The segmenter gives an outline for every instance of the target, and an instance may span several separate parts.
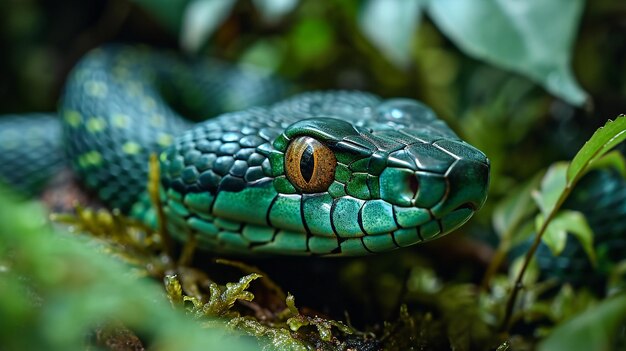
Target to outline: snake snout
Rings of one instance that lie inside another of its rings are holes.
[[[451,167],[446,175],[448,182],[448,195],[445,200],[432,208],[432,212],[436,217],[440,218],[452,212],[463,210],[470,210],[472,213],[480,209],[486,200],[489,181],[489,164],[485,157],[485,162],[479,160],[467,159],[459,159]]]

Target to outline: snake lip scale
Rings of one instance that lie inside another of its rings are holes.
[[[54,166],[68,160],[78,176],[104,202],[154,226],[156,217],[145,192],[148,158],[151,153],[160,154],[163,209],[170,234],[183,241],[193,234],[202,248],[220,253],[349,256],[387,251],[440,237],[464,224],[485,202],[489,180],[489,161],[482,152],[462,140],[424,104],[410,99],[382,99],[369,93],[352,91],[309,92],[279,101],[285,94],[285,86],[274,79],[248,70],[212,61],[182,59],[175,55],[144,48],[115,45],[94,50],[81,61],[69,76],[60,106],[59,119],[47,122],[49,127],[60,121],[60,132],[50,133],[43,159]],[[37,131],[37,123],[26,120],[20,124],[5,118],[0,121],[0,136],[8,135],[10,129],[29,127]],[[187,115],[216,116],[198,124],[182,117]],[[13,149],[27,149],[28,137]],[[41,174],[46,167],[40,161],[34,172]]]

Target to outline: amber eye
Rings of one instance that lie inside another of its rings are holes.
[[[298,137],[291,142],[286,152],[286,157],[285,161],[286,169],[286,175],[290,182],[297,188],[303,192],[308,193],[313,193],[326,191],[334,179],[334,175],[337,161],[334,154],[329,148],[318,141],[310,137]]]

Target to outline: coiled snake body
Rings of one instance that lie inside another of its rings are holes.
[[[268,78],[212,62],[187,61],[168,54],[156,53],[146,49],[118,46],[98,49],[87,55],[69,76],[58,119],[0,119],[3,161],[0,171],[6,181],[17,183],[24,179],[47,180],[46,171],[67,160],[84,183],[105,203],[150,223],[154,221],[153,211],[142,198],[146,188],[148,154],[160,153],[163,202],[170,233],[183,240],[195,234],[202,247],[221,252],[331,255],[358,255],[389,250],[436,238],[464,224],[486,200],[490,164],[483,153],[460,139],[427,106],[410,99],[383,100],[369,93],[340,91],[305,93],[268,106],[285,92]],[[181,114],[205,118],[233,110],[195,125]],[[40,152],[33,151],[37,140]]]

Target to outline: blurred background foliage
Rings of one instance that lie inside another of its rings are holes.
[[[424,349],[453,347],[460,350],[473,348],[523,349],[564,321],[573,321],[560,341],[586,340],[588,333],[575,340],[567,338],[579,328],[600,323],[602,329],[618,329],[625,303],[622,298],[601,302],[590,292],[539,280],[537,268],[531,266],[525,282],[534,286],[524,293],[525,306],[517,316],[517,329],[508,337],[493,336],[516,268],[494,277],[490,289],[478,292],[477,286],[493,255],[492,246],[508,231],[516,231],[516,244],[532,234],[533,226],[523,221],[533,210],[514,211],[510,208],[531,208],[531,190],[539,186],[542,171],[557,160],[570,159],[599,126],[626,110],[626,3],[612,0],[492,1],[479,5],[465,1],[443,0],[331,0],[99,0],[85,1],[3,0],[0,9],[0,113],[54,111],[68,72],[87,51],[108,42],[140,43],[183,52],[187,55],[212,56],[281,76],[303,90],[322,89],[362,89],[387,97],[401,96],[419,99],[431,106],[462,137],[484,151],[492,161],[492,178],[489,201],[472,222],[450,237],[417,247],[374,257],[347,260],[289,259],[262,260],[256,263],[284,289],[296,295],[299,304],[343,321],[345,311],[357,328],[374,330],[383,342],[371,344],[396,350],[419,344]],[[241,272],[210,268],[222,281],[235,281]],[[623,290],[619,278],[606,283],[614,294]],[[548,300],[539,298],[545,291],[552,291]],[[543,349],[555,349],[550,342]],[[602,340],[616,337],[613,332]],[[597,304],[598,308],[580,313]]]
[[[0,50],[0,112],[54,111],[66,74],[87,50],[107,42],[137,42],[211,56],[258,67],[291,80],[303,89],[363,89],[385,96],[406,96],[420,99],[430,105],[466,139],[487,152],[493,163],[493,194],[501,194],[515,181],[526,178],[551,161],[570,156],[602,121],[623,112],[626,68],[622,58],[626,47],[622,17],[626,12],[625,6],[616,0],[532,2],[525,4],[510,2],[466,8],[451,1],[338,0],[334,1],[259,0],[255,1],[216,0],[58,1],[8,0],[0,3]]]
[[[2,188],[0,192],[0,278],[0,341],[3,350],[70,350],[92,348],[127,350],[138,350],[146,346],[161,350],[202,350],[219,348],[229,344],[229,349],[245,351],[258,349],[253,342],[226,335],[226,324],[215,320],[212,330],[201,330],[198,325],[171,308],[157,283],[144,277],[140,271],[131,269],[97,248],[103,244],[44,226],[46,219],[46,210],[39,204],[21,202]],[[141,335],[143,340],[150,340],[149,344],[143,344],[136,335]]]

